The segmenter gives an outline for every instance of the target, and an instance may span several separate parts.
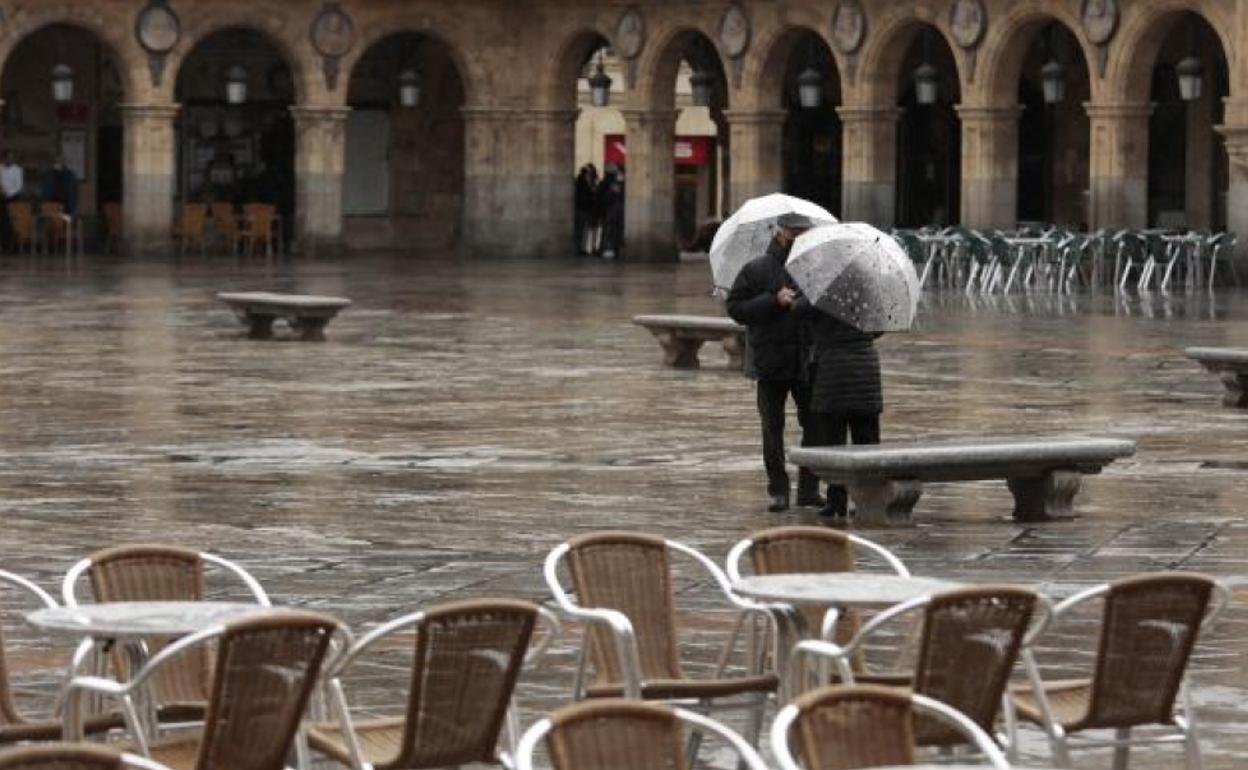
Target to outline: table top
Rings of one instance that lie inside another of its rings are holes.
[[[26,619],[31,625],[44,630],[104,638],[116,638],[150,636],[178,636],[193,633],[248,614],[272,609],[253,603],[212,602],[204,601],[168,601],[164,602],[116,602],[87,604],[76,607],[61,607],[40,609],[27,614]]]
[[[889,574],[849,572],[831,572],[827,573],[800,573],[767,575],[746,577],[734,583],[734,590],[741,595],[758,600],[862,608],[886,608],[921,596],[962,588],[965,584],[942,579],[918,577],[905,577]]]
[[[286,294],[267,292],[223,292],[217,294],[217,298],[224,302],[232,304],[269,304],[292,307],[345,307],[351,304],[351,300],[347,298],[327,296]]]

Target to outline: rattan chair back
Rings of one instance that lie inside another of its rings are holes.
[[[7,642],[4,626],[6,618],[3,606],[0,606],[0,741],[4,738],[5,728],[26,725],[27,721],[18,710],[9,678],[9,668],[6,654]],[[40,606],[55,606],[55,602],[21,577],[5,572],[0,572],[0,586],[6,593],[21,592],[28,598],[32,593],[38,597]]]
[[[759,575],[804,573],[851,572],[855,567],[855,553],[853,544],[846,533],[826,528],[806,526],[787,526],[774,528],[752,534],[749,538],[751,543],[748,554],[754,572]],[[835,641],[843,644],[852,639],[860,625],[860,616],[851,610],[841,614],[837,621]],[[827,609],[824,605],[800,605],[796,607],[801,613],[810,633],[818,635]],[[861,670],[864,664],[861,653],[856,653],[854,663],[855,670]]]
[[[7,204],[6,208],[11,224],[15,240],[20,243],[33,243],[35,236],[36,223],[32,204],[27,201],[12,201]]]
[[[861,685],[852,688],[828,687],[807,693],[794,701],[799,713],[790,730],[790,742],[806,770],[850,770],[880,766],[909,765],[914,763],[914,736],[911,699],[908,692],[885,687]]]
[[[545,740],[551,764],[555,770],[586,770],[601,768],[613,770],[683,770],[687,767],[682,726],[670,707],[644,702],[612,699],[608,701],[593,701],[562,709],[551,716],[552,727]]]
[[[239,228],[234,204],[228,201],[218,201],[210,204],[211,216],[216,230],[227,237],[233,238]]]
[[[1016,586],[990,585],[952,591],[934,596],[926,606],[913,687],[914,692],[936,699],[962,712],[987,732],[992,732],[1006,686],[1034,614],[1039,597],[1033,591]],[[940,721],[920,716],[914,725],[919,745],[957,745],[967,740],[963,733]]]
[[[77,744],[59,744],[29,745],[0,751],[0,770],[121,770],[125,765],[121,751],[102,745],[81,743]]]
[[[1190,656],[1213,592],[1214,581],[1206,576],[1188,573],[1164,573],[1126,578],[1111,584],[1104,598],[1103,617],[1088,712],[1080,724],[1069,730],[1105,727],[1122,727],[1150,723],[1169,723]]]
[[[233,770],[282,770],[310,696],[317,682],[330,641],[340,626],[331,618],[317,613],[285,611],[259,613],[229,624],[218,639],[213,685],[201,740],[197,767],[203,770],[226,768]]]
[[[443,767],[480,762],[495,763],[499,737],[538,617],[538,607],[527,602],[506,600],[480,600],[451,603],[431,609],[416,627],[416,645],[403,738],[398,756],[392,761],[377,765],[378,770]]]
[[[94,599],[101,602],[136,601],[199,601],[204,598],[205,586],[203,562],[198,552],[173,546],[139,544],[108,548],[91,555],[88,575]],[[203,703],[207,700],[211,669],[211,650],[199,647],[187,651],[174,663],[157,671],[153,685],[157,703],[163,705]],[[128,658],[119,650],[112,660],[123,679],[130,676]],[[166,637],[146,638],[149,654],[153,655],[174,639]]]
[[[683,679],[679,656],[669,551],[663,538],[633,532],[597,532],[569,540],[567,561],[574,588],[582,606],[616,610],[628,617],[634,631],[643,679]],[[623,676],[610,630],[594,626],[590,631],[591,649],[598,685],[621,684]]]

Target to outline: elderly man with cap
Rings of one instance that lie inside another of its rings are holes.
[[[807,370],[809,355],[808,321],[794,310],[800,293],[784,267],[794,240],[814,224],[806,217],[798,214],[786,214],[778,219],[776,232],[765,254],[754,259],[741,270],[727,298],[727,313],[737,322],[747,326],[748,376],[757,381],[757,405],[762,428],[763,457],[768,480],[769,512],[787,511],[790,504],[790,482],[786,467],[784,440],[786,404],[791,396],[796,405],[798,420],[803,432],[802,445],[812,445],[814,426],[809,409],[810,391]],[[797,504],[803,506],[822,506],[817,478],[805,468],[799,470]]]

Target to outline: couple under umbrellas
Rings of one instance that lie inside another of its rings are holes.
[[[769,511],[780,512],[790,508],[790,487],[784,452],[785,405],[790,397],[795,401],[805,446],[879,443],[882,396],[879,361],[873,340],[884,332],[907,330],[915,318],[920,286],[910,259],[890,236],[862,223],[838,223],[831,214],[809,202],[780,194],[747,201],[720,229],[711,248],[711,262],[717,293],[726,293],[728,314],[748,328],[748,374],[757,381],[757,404],[762,427],[764,461],[768,478]],[[848,510],[844,488],[828,487],[826,500],[818,494],[818,480],[805,469],[800,469],[797,504],[820,507],[822,516],[844,519]]]

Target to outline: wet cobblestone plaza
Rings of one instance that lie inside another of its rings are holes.
[[[3,565],[52,589],[73,562],[105,544],[159,540],[212,550],[246,565],[280,604],[325,609],[357,627],[447,599],[502,595],[547,600],[539,565],[551,547],[575,534],[602,528],[635,528],[680,539],[721,562],[734,541],[757,528],[814,517],[767,515],[753,390],[713,344],[705,348],[700,372],[664,369],[655,340],[629,322],[638,313],[720,314],[704,263],[648,266],[593,262],[461,263],[448,259],[362,257],[336,262],[236,263],[231,261],[79,264],[11,259],[0,267],[0,498]],[[1061,598],[1095,582],[1145,570],[1188,569],[1219,575],[1234,587],[1236,602],[1198,648],[1194,675],[1209,767],[1227,770],[1248,764],[1248,514],[1248,414],[1221,407],[1221,384],[1181,354],[1187,345],[1242,345],[1248,342],[1248,299],[1234,294],[978,298],[941,293],[926,298],[917,331],[881,341],[886,397],[884,438],[1074,432],[1134,438],[1139,454],[1084,482],[1076,520],[1023,526],[1007,520],[1011,498],[1003,482],[928,485],[909,529],[867,531],[921,574],[977,581],[1021,581]],[[214,294],[226,290],[273,290],[350,296],[356,303],[328,327],[329,342],[251,341]],[[568,634],[520,690],[525,719],[562,702],[571,684],[577,634]],[[695,610],[688,657],[706,664],[732,618],[709,613],[717,605],[710,581],[691,572],[679,585],[678,603]],[[362,709],[403,701],[397,646],[353,681]],[[1091,659],[1091,628],[1083,617],[1050,638],[1041,661],[1061,670]],[[29,652],[22,673],[27,704],[47,697],[52,674]],[[1181,762],[1178,748],[1135,752],[1133,768],[1169,768]],[[1109,766],[1106,753],[1077,759],[1080,767]],[[1048,757],[1032,730],[1030,762]],[[19,639],[29,635],[11,615],[6,628]]]

